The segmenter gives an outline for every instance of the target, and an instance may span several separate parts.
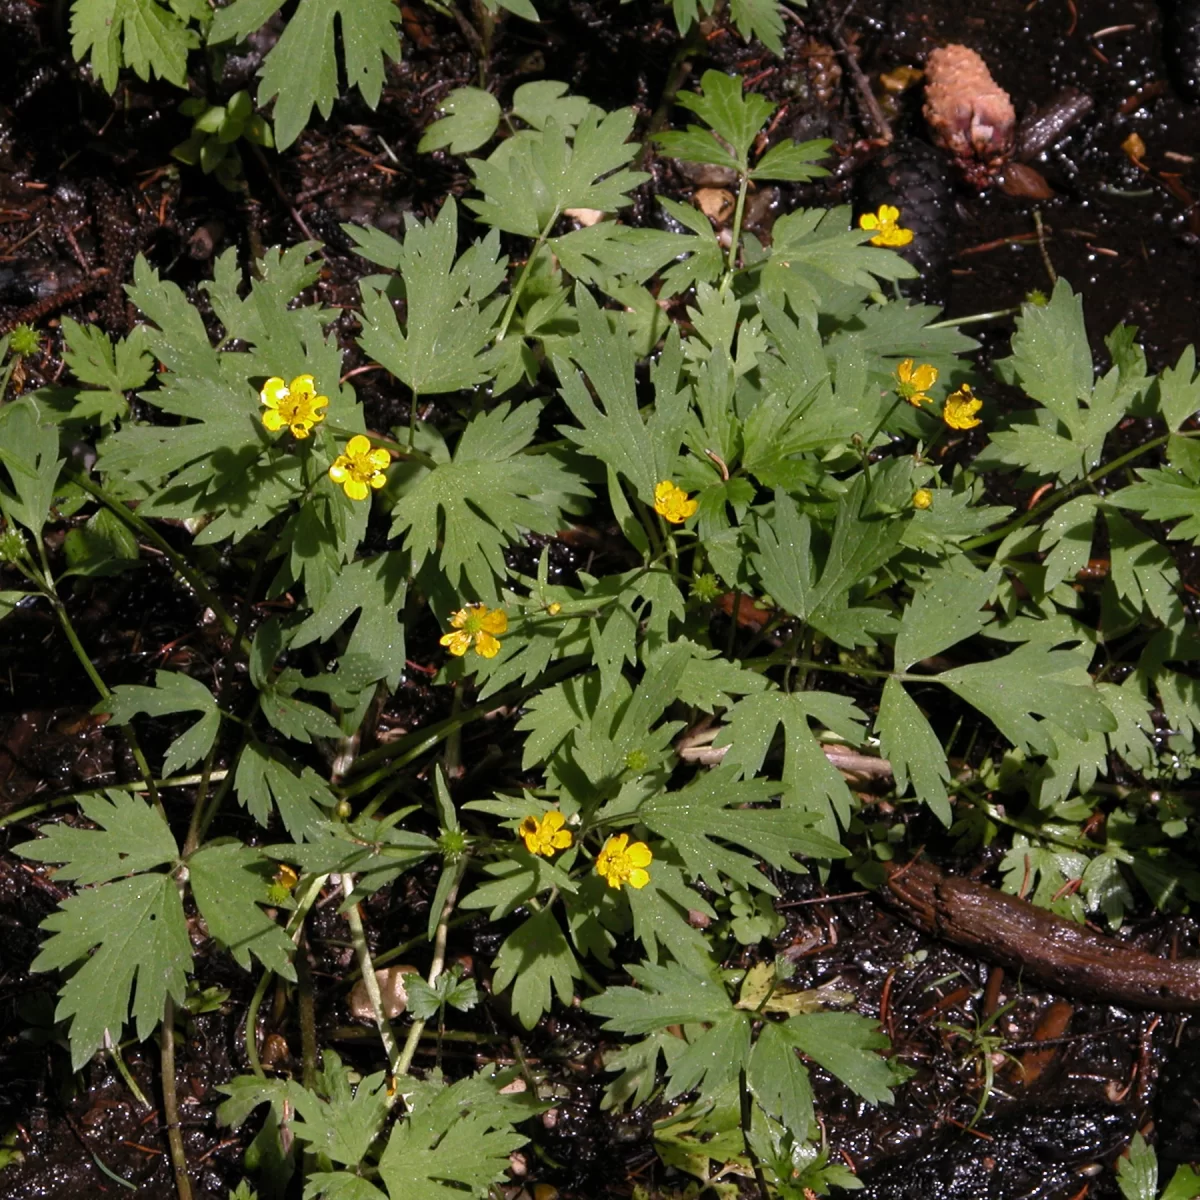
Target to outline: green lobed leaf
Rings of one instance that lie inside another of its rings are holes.
[[[723,984],[711,976],[695,974],[676,962],[659,965],[647,963],[629,966],[629,974],[641,987],[615,986],[583,1001],[582,1008],[605,1019],[604,1029],[617,1031],[627,1035],[652,1034],[669,1026],[696,1023],[710,1024],[721,1020],[732,1011],[733,1006]]]
[[[682,358],[677,335],[672,331],[658,363],[650,370],[655,389],[655,409],[643,416],[637,397],[634,349],[625,335],[613,332],[587,290],[578,287],[576,297],[580,333],[569,344],[570,360],[554,358],[563,398],[579,426],[559,426],[560,431],[578,445],[582,451],[601,460],[631,484],[642,503],[652,505],[657,482],[674,477],[689,400],[680,380]],[[580,375],[581,370],[591,384],[591,392]]]
[[[687,1048],[671,1061],[665,1098],[669,1100],[693,1089],[699,1090],[702,1098],[712,1097],[724,1087],[736,1081],[747,1063],[751,1049],[751,1015],[736,1009],[725,1013],[705,1029],[690,1029]]]
[[[128,338],[118,339],[115,344],[96,326],[80,324],[65,316],[62,322],[66,345],[64,360],[77,379],[95,389],[81,391],[69,416],[74,420],[89,420],[102,424],[126,415],[129,409],[123,393],[143,386],[154,374],[154,358],[144,350],[145,328],[137,325]]]
[[[439,110],[446,115],[426,128],[418,144],[418,153],[425,153],[447,146],[453,154],[464,154],[475,150],[486,143],[495,133],[502,115],[500,104],[489,92],[473,87],[453,89],[440,103]]]
[[[1107,497],[1107,503],[1125,509],[1142,512],[1147,519],[1157,521],[1179,521],[1167,534],[1170,539],[1184,539],[1200,543],[1200,452],[1195,441],[1172,436],[1167,443],[1167,467],[1137,470],[1138,481]]]
[[[387,1085],[386,1072],[380,1071],[364,1077],[343,1064],[337,1052],[326,1047],[322,1053],[323,1065],[317,1090],[310,1090],[293,1081],[288,1086],[288,1095],[298,1116],[292,1125],[296,1136],[307,1142],[313,1151],[343,1165],[357,1167],[380,1132],[391,1106]]]
[[[1200,374],[1196,370],[1196,354],[1194,346],[1189,345],[1182,352],[1175,366],[1162,371],[1158,383],[1158,393],[1159,409],[1170,432],[1177,430],[1200,409]]]
[[[986,572],[976,570],[962,557],[945,561],[932,571],[904,611],[895,646],[895,664],[898,670],[906,670],[915,663],[939,654],[976,633],[990,622],[994,614],[983,610],[1000,580],[1000,568],[995,566]]]
[[[529,532],[552,534],[562,526],[562,510],[584,491],[578,477],[555,456],[522,454],[536,434],[540,405],[530,401],[513,408],[506,402],[474,417],[460,436],[452,461],[440,461],[401,496],[393,510],[392,535],[405,534],[405,548],[411,554],[414,572],[437,550],[440,568],[453,592],[495,604],[499,600],[497,583],[509,574],[503,550]]]
[[[321,808],[332,809],[337,801],[326,783],[309,767],[297,770],[292,760],[252,739],[240,755],[235,778],[235,788],[239,801],[260,825],[267,826],[272,806],[277,808],[290,837],[297,841],[314,841],[324,835],[325,823]]]
[[[782,800],[784,808],[815,813],[819,818],[816,830],[831,840],[838,839],[838,828],[848,826],[854,801],[844,778],[831,764],[815,738],[808,719],[813,718],[852,745],[860,745],[864,734],[859,724],[867,718],[847,697],[816,691],[787,693],[773,691],[740,699],[726,715],[726,727],[713,744],[729,746],[724,763],[751,779],[762,769],[778,728],[782,726],[784,750]]]
[[[738,30],[747,42],[756,37],[777,56],[783,53],[782,36],[785,26],[781,0],[730,0],[730,14]]]
[[[807,1069],[798,1058],[795,1045],[779,1023],[768,1021],[762,1027],[749,1058],[747,1069],[747,1083],[762,1109],[784,1125],[798,1144],[806,1141],[814,1126],[813,1094]]]
[[[118,1043],[125,1020],[133,1015],[139,1039],[146,1040],[161,1020],[167,995],[181,1004],[186,990],[186,973],[193,959],[182,904],[174,878],[158,872],[107,883],[69,898],[41,924],[51,935],[30,968],[38,972],[80,965],[61,989],[55,1020],[69,1020],[72,1067],[78,1071],[103,1044],[106,1034]]]
[[[334,46],[334,24],[339,23],[346,77],[349,85],[358,89],[371,110],[378,105],[385,77],[385,60],[400,60],[399,13],[392,0],[301,0],[266,58],[257,100],[261,106],[276,96],[274,116],[276,142],[281,151],[291,145],[307,125],[313,106],[327,119],[338,95],[338,62]],[[210,44],[245,37],[263,25],[277,6],[263,0],[238,0],[215,13],[208,37]]]
[[[699,116],[732,151],[732,160],[726,151],[723,161],[742,172],[748,171],[749,153],[760,130],[777,106],[756,93],[743,94],[743,77],[709,69],[700,80],[700,93],[681,91],[675,99],[678,104]],[[685,158],[698,142],[706,136],[698,126],[691,126],[687,134],[661,134],[656,138],[666,153]],[[709,156],[689,161],[711,162],[720,160]]]
[[[661,793],[639,804],[636,816],[649,828],[667,839],[682,858],[686,870],[714,891],[723,895],[727,881],[775,894],[776,890],[759,866],[760,860],[782,870],[803,871],[797,857],[806,856],[827,859],[844,857],[846,852],[838,842],[815,831],[816,815],[785,810],[750,807],[767,799],[779,789],[771,780],[737,781],[738,772],[732,767],[722,766],[699,776],[680,791]],[[728,843],[741,848],[746,854],[730,849]]]
[[[1057,750],[1052,730],[1057,726],[1074,735],[1087,730],[1114,731],[1117,723],[1088,672],[1090,651],[1052,648],[1046,644],[1029,643],[1000,658],[966,664],[931,677],[946,686],[989,717],[1009,741],[1023,750],[1053,756]]]
[[[561,1004],[570,1006],[573,995],[574,981],[581,973],[574,954],[553,911],[548,908],[535,913],[505,939],[493,962],[494,973],[493,990],[498,994],[513,984],[512,1010],[525,1028],[532,1029],[543,1014],[549,1010],[556,995]]]
[[[512,101],[512,115],[536,129],[542,130],[551,119],[573,128],[578,126],[590,113],[598,111],[586,97],[570,95],[568,83],[555,80],[536,80],[522,85],[514,91]]]
[[[885,682],[876,720],[881,754],[890,761],[898,795],[903,796],[911,783],[918,799],[929,807],[945,827],[950,825],[951,809],[946,787],[951,775],[943,746],[918,706],[898,679],[891,677]]]
[[[417,394],[428,395],[461,390],[482,382],[491,372],[496,353],[487,351],[504,301],[500,298],[480,307],[504,279],[507,259],[499,257],[499,236],[495,230],[456,259],[458,239],[457,205],[451,197],[433,222],[412,221],[402,242],[391,241],[389,258],[403,280],[406,303],[406,328],[401,331],[389,296],[366,284],[362,285],[364,329],[359,341],[364,350]],[[380,234],[362,235],[352,226],[344,227],[367,250],[380,253]]]
[[[121,725],[129,723],[139,712],[155,718],[183,712],[200,712],[200,717],[190,728],[171,743],[164,760],[163,773],[167,777],[198,762],[210,751],[218,731],[221,717],[215,698],[204,684],[181,673],[159,670],[155,674],[155,684],[152,688],[141,685],[121,685],[114,689],[110,701],[101,703],[100,711],[109,711],[114,722]]]
[[[505,1097],[496,1097],[494,1086],[478,1077],[462,1080],[424,1102],[419,1102],[407,1119],[394,1125],[378,1171],[391,1200],[460,1200],[464,1194],[483,1197],[490,1185],[506,1177],[510,1154],[528,1140],[513,1128],[513,1123],[531,1114],[530,1106],[498,1103]],[[487,1088],[493,1093],[489,1098],[482,1089]]]
[[[555,116],[548,119],[541,130],[523,130],[500,144],[486,160],[468,159],[483,199],[467,199],[466,204],[486,223],[499,230],[536,239],[549,233],[555,220],[569,207],[611,212],[629,204],[628,192],[649,177],[644,173],[625,169],[640,147],[627,141],[635,121],[634,109],[626,108],[606,114],[592,107],[574,129]]]
[[[58,457],[59,431],[44,414],[38,400],[32,397],[23,397],[0,407],[0,464],[7,470],[9,487],[0,473],[0,513],[24,526],[38,539],[49,515],[55,487],[63,460]]]
[[[81,796],[79,803],[83,816],[100,830],[78,829],[61,822],[43,825],[44,837],[18,846],[15,851],[23,857],[39,861],[62,864],[55,873],[58,878],[76,881],[80,885],[103,883],[132,873],[145,871],[174,862],[178,855],[178,847],[161,812],[139,796],[113,789],[101,795],[94,793]]]
[[[294,946],[282,927],[268,916],[260,906],[268,903],[268,890],[276,867],[256,850],[237,842],[208,843],[188,859],[190,883],[198,907],[211,935],[224,945],[243,969],[250,970],[252,953],[268,969],[293,982],[296,976],[291,960]]]
[[[128,65],[143,81],[158,76],[180,87],[185,87],[187,52],[199,44],[197,33],[188,27],[186,17],[199,15],[194,6],[174,3],[169,7],[154,0],[73,0],[71,15],[72,54],[78,62],[90,53],[91,67],[109,93],[115,92],[120,68]]]
[[[750,173],[751,177],[756,180],[799,181],[822,177],[830,174],[825,168],[815,165],[815,161],[826,155],[832,143],[829,139],[817,139],[801,143],[789,140],[778,143],[765,154]]]
[[[895,1078],[886,1060],[877,1052],[890,1048],[889,1038],[879,1031],[877,1021],[852,1013],[825,1013],[796,1014],[779,1027],[790,1044],[818,1063],[870,1104],[892,1103],[891,1085]]]

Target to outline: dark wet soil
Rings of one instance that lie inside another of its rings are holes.
[[[872,166],[858,97],[831,47],[831,29],[854,50],[869,78],[921,63],[932,47],[959,40],[980,51],[1024,115],[1070,84],[1094,97],[1093,114],[1035,163],[1056,194],[1037,203],[955,185],[932,217],[947,250],[943,300],[951,317],[1008,309],[1059,271],[1082,293],[1096,346],[1117,321],[1136,323],[1153,369],[1172,363],[1200,326],[1200,108],[1179,97],[1164,66],[1160,8],[1150,0],[865,0],[797,11],[782,60],[718,24],[699,40],[692,67],[736,70],[782,107],[778,135],[835,138],[838,168],[830,180],[785,190],[758,214],[761,234],[786,206],[851,200]],[[188,131],[173,88],[127,80],[110,99],[70,61],[62,5],[0,0],[0,332],[28,320],[51,335],[44,353],[26,364],[26,388],[55,382],[63,374],[58,320],[65,314],[122,335],[134,319],[121,291],[137,252],[187,289],[210,276],[214,257],[232,245],[244,260],[264,247],[314,236],[326,243],[326,264],[314,296],[344,310],[337,324],[349,371],[360,365],[355,283],[364,270],[338,226],[349,220],[396,232],[406,212],[428,213],[469,183],[463,163],[443,153],[417,157],[415,144],[447,91],[479,79],[480,59],[453,21],[405,7],[405,53],[375,114],[348,100],[283,155],[246,159],[247,193],[233,195],[168,155]],[[1200,1156],[1200,1107],[1185,1020],[1071,1002],[999,981],[982,962],[918,933],[865,897],[812,902],[858,888],[835,872],[821,892],[815,879],[784,881],[788,928],[775,947],[797,961],[800,986],[834,983],[854,995],[855,1010],[880,1019],[912,1075],[889,1108],[871,1109],[815,1069],[821,1114],[832,1151],[864,1175],[868,1197],[958,1200],[1117,1196],[1111,1164],[1135,1129],[1155,1131],[1169,1163]],[[123,740],[90,716],[91,685],[36,607],[7,620],[0,635],[0,816],[17,816],[0,833],[0,1137],[24,1159],[0,1171],[0,1199],[121,1195],[100,1163],[150,1198],[173,1196],[154,1045],[125,1047],[125,1062],[150,1104],[142,1106],[103,1057],[74,1077],[52,1020],[53,984],[28,970],[39,944],[38,923],[66,892],[45,873],[7,852],[35,829],[23,808],[134,774]],[[530,1178],[583,1198],[684,1186],[652,1153],[653,1107],[615,1118],[600,1112],[602,1035],[577,1012],[564,1012],[521,1039],[520,1052],[558,1085],[561,1100],[538,1128]],[[679,47],[668,9],[578,0],[553,6],[543,24],[502,23],[484,74],[502,100],[530,78],[558,78],[605,106],[633,104],[648,123]],[[147,681],[163,665],[209,678],[226,652],[220,633],[156,561],[132,576],[76,583],[67,600],[86,646],[110,684]],[[179,1017],[178,1079],[187,1149],[200,1196],[223,1198],[240,1177],[248,1136],[218,1127],[216,1086],[247,1067],[241,1029],[253,981],[215,950],[198,957],[196,987],[221,989],[210,1011]],[[333,903],[317,909],[308,938],[320,1041],[373,1068],[378,1044],[347,1016],[348,932]],[[367,741],[444,717],[451,699],[430,685],[436,631],[419,623],[410,636],[411,672]],[[461,798],[523,782],[510,716],[466,737]],[[418,874],[381,891],[366,908],[367,930],[380,951],[422,930],[433,881]],[[1015,1005],[999,1019],[1006,1053],[1031,1063],[1025,1077],[998,1061],[992,1118],[970,1133],[982,1066],[953,1025],[970,1028],[1010,998]],[[299,1069],[295,1008],[282,990],[265,1003],[268,1057],[279,1071]],[[381,372],[354,378],[373,429],[408,420],[404,402]],[[501,934],[479,921],[457,931],[450,951],[483,978]],[[480,1056],[512,1058],[517,1030],[498,1001],[479,1014]],[[220,78],[195,80],[216,99],[248,84],[266,43],[229,57]],[[232,611],[247,603],[240,564],[216,558],[206,564]],[[634,212],[649,221],[654,190],[687,199],[691,185],[661,163]],[[892,118],[897,134],[923,139],[918,94],[896,98]],[[971,327],[987,354],[1004,347],[1011,325],[1002,317]],[[568,574],[597,548],[556,543],[555,565]],[[444,1058],[449,1071],[473,1067],[476,1049],[456,1044]],[[1165,934],[1193,950],[1197,931],[1180,919]],[[222,832],[260,836],[243,814],[231,813]],[[151,754],[174,735],[167,721],[147,732]],[[1121,146],[1136,132],[1146,147],[1138,163]],[[189,815],[186,795],[169,814],[181,833]]]

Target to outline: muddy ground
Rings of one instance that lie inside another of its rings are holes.
[[[640,3],[547,3],[544,23],[503,22],[486,64],[456,24],[419,7],[404,8],[404,63],[392,68],[378,112],[347,100],[282,155],[246,156],[247,192],[234,195],[169,156],[189,130],[175,89],[128,80],[109,98],[70,59],[63,4],[0,0],[0,333],[25,320],[52,334],[44,354],[27,364],[25,388],[62,376],[57,320],[65,314],[123,335],[134,318],[121,290],[137,252],[186,288],[209,277],[214,256],[234,245],[243,259],[265,246],[315,237],[325,243],[326,268],[314,296],[345,311],[338,322],[349,371],[358,366],[355,280],[364,272],[339,225],[350,220],[397,232],[406,212],[428,213],[468,184],[463,163],[443,153],[417,157],[415,146],[445,93],[484,76],[502,101],[523,81],[554,77],[605,106],[636,104],[645,124],[657,106],[680,43],[667,8]],[[1147,0],[864,0],[794,13],[783,60],[718,24],[696,42],[693,79],[709,66],[737,71],[784,108],[780,128],[796,137],[834,137],[837,168],[830,180],[783,192],[758,214],[762,233],[786,206],[851,200],[871,169],[860,99],[832,46],[841,39],[870,78],[920,63],[935,45],[960,40],[980,51],[1023,115],[1069,84],[1093,96],[1094,112],[1035,164],[1055,193],[1040,202],[959,188],[937,215],[948,258],[943,299],[951,317],[1006,309],[1049,282],[1047,262],[1082,292],[1095,343],[1119,320],[1137,324],[1153,370],[1168,365],[1197,334],[1200,269],[1200,108],[1181,97],[1163,57],[1160,8]],[[1188,1085],[1196,1074],[1184,1020],[1085,1004],[996,981],[981,1002],[988,965],[912,930],[837,872],[827,880],[784,881],[788,926],[774,947],[796,959],[802,984],[834,983],[854,994],[856,1011],[880,1018],[913,1075],[890,1108],[870,1110],[817,1070],[820,1107],[832,1150],[870,1181],[867,1197],[959,1200],[1117,1196],[1111,1164],[1136,1128],[1154,1132],[1170,1162],[1200,1156]],[[24,1159],[0,1171],[0,1198],[123,1195],[98,1162],[151,1198],[173,1196],[153,1045],[127,1047],[126,1062],[153,1107],[142,1108],[104,1058],[75,1077],[52,1023],[52,983],[27,971],[39,943],[38,923],[65,893],[45,872],[7,853],[37,828],[22,809],[133,774],[125,747],[89,714],[91,687],[44,613],[14,616],[0,631],[0,820],[0,916],[0,1134]],[[561,1099],[537,1131],[527,1181],[553,1184],[565,1196],[630,1195],[634,1186],[678,1190],[687,1180],[662,1168],[649,1140],[657,1106],[614,1119],[600,1112],[602,1035],[578,1013],[564,1013],[521,1038],[521,1052],[558,1085]],[[68,601],[86,647],[109,684],[145,682],[164,665],[202,675],[225,651],[198,607],[153,560],[140,573],[77,584]],[[240,1033],[253,982],[221,953],[199,958],[197,984],[229,993],[212,1011],[182,1017],[178,1071],[186,1144],[200,1196],[223,1198],[240,1177],[248,1137],[217,1126],[215,1086],[248,1067]],[[331,904],[317,910],[309,940],[320,1039],[366,1067],[379,1065],[378,1041],[347,1014],[348,931]],[[965,1133],[979,1095],[979,1063],[946,1024],[971,1026],[1006,996],[1019,996],[998,1026],[1026,1075],[1000,1064],[994,1122]],[[410,636],[411,675],[380,717],[380,730],[417,728],[446,716],[450,699],[429,686],[438,632],[429,624]],[[418,873],[377,894],[364,915],[377,950],[421,931],[433,881]],[[483,794],[475,771],[486,761],[487,786],[520,784],[518,745],[502,720],[464,738],[461,798]],[[453,1044],[446,1067],[516,1054],[517,1027],[492,1003],[472,1026],[480,1044]],[[282,992],[266,1003],[265,1056],[280,1070],[294,1069],[299,1052],[295,1013]],[[408,420],[401,390],[380,371],[355,377],[372,429]],[[1150,949],[1196,953],[1195,924],[1145,915],[1126,930]],[[499,933],[479,921],[457,930],[450,950],[483,975]],[[250,82],[269,40],[227,62],[220,77],[195,83],[222,97]],[[653,220],[655,191],[687,199],[687,181],[663,163],[637,201],[636,220]],[[897,132],[923,137],[917,93],[906,93],[890,112]],[[210,563],[225,601],[238,611],[245,582],[233,563]],[[972,327],[986,354],[1005,348],[1012,325],[1002,318]],[[553,562],[568,578],[584,552],[558,542]],[[993,881],[994,853],[955,864]],[[228,814],[224,832],[256,836],[241,814]],[[189,797],[175,795],[170,816],[186,828]],[[1146,149],[1136,162],[1122,145],[1136,132]]]

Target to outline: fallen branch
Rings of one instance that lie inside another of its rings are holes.
[[[917,928],[974,952],[1056,992],[1153,1011],[1200,1011],[1200,960],[1168,960],[1091,930],[1030,903],[977,882],[951,875],[925,860],[913,860],[905,864],[885,864],[886,882],[879,898]]]

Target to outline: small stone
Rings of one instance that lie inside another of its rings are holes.
[[[700,188],[695,192],[694,199],[696,206],[717,226],[726,225],[732,219],[735,208],[735,201],[733,195],[724,189],[712,188]]]
[[[407,994],[403,979],[404,974],[420,974],[415,967],[405,964],[376,970],[375,974],[378,984],[384,1013],[390,1020],[403,1013],[407,1006]],[[375,1018],[364,980],[360,979],[353,987],[348,1002],[351,1016],[356,1020],[374,1024]]]

